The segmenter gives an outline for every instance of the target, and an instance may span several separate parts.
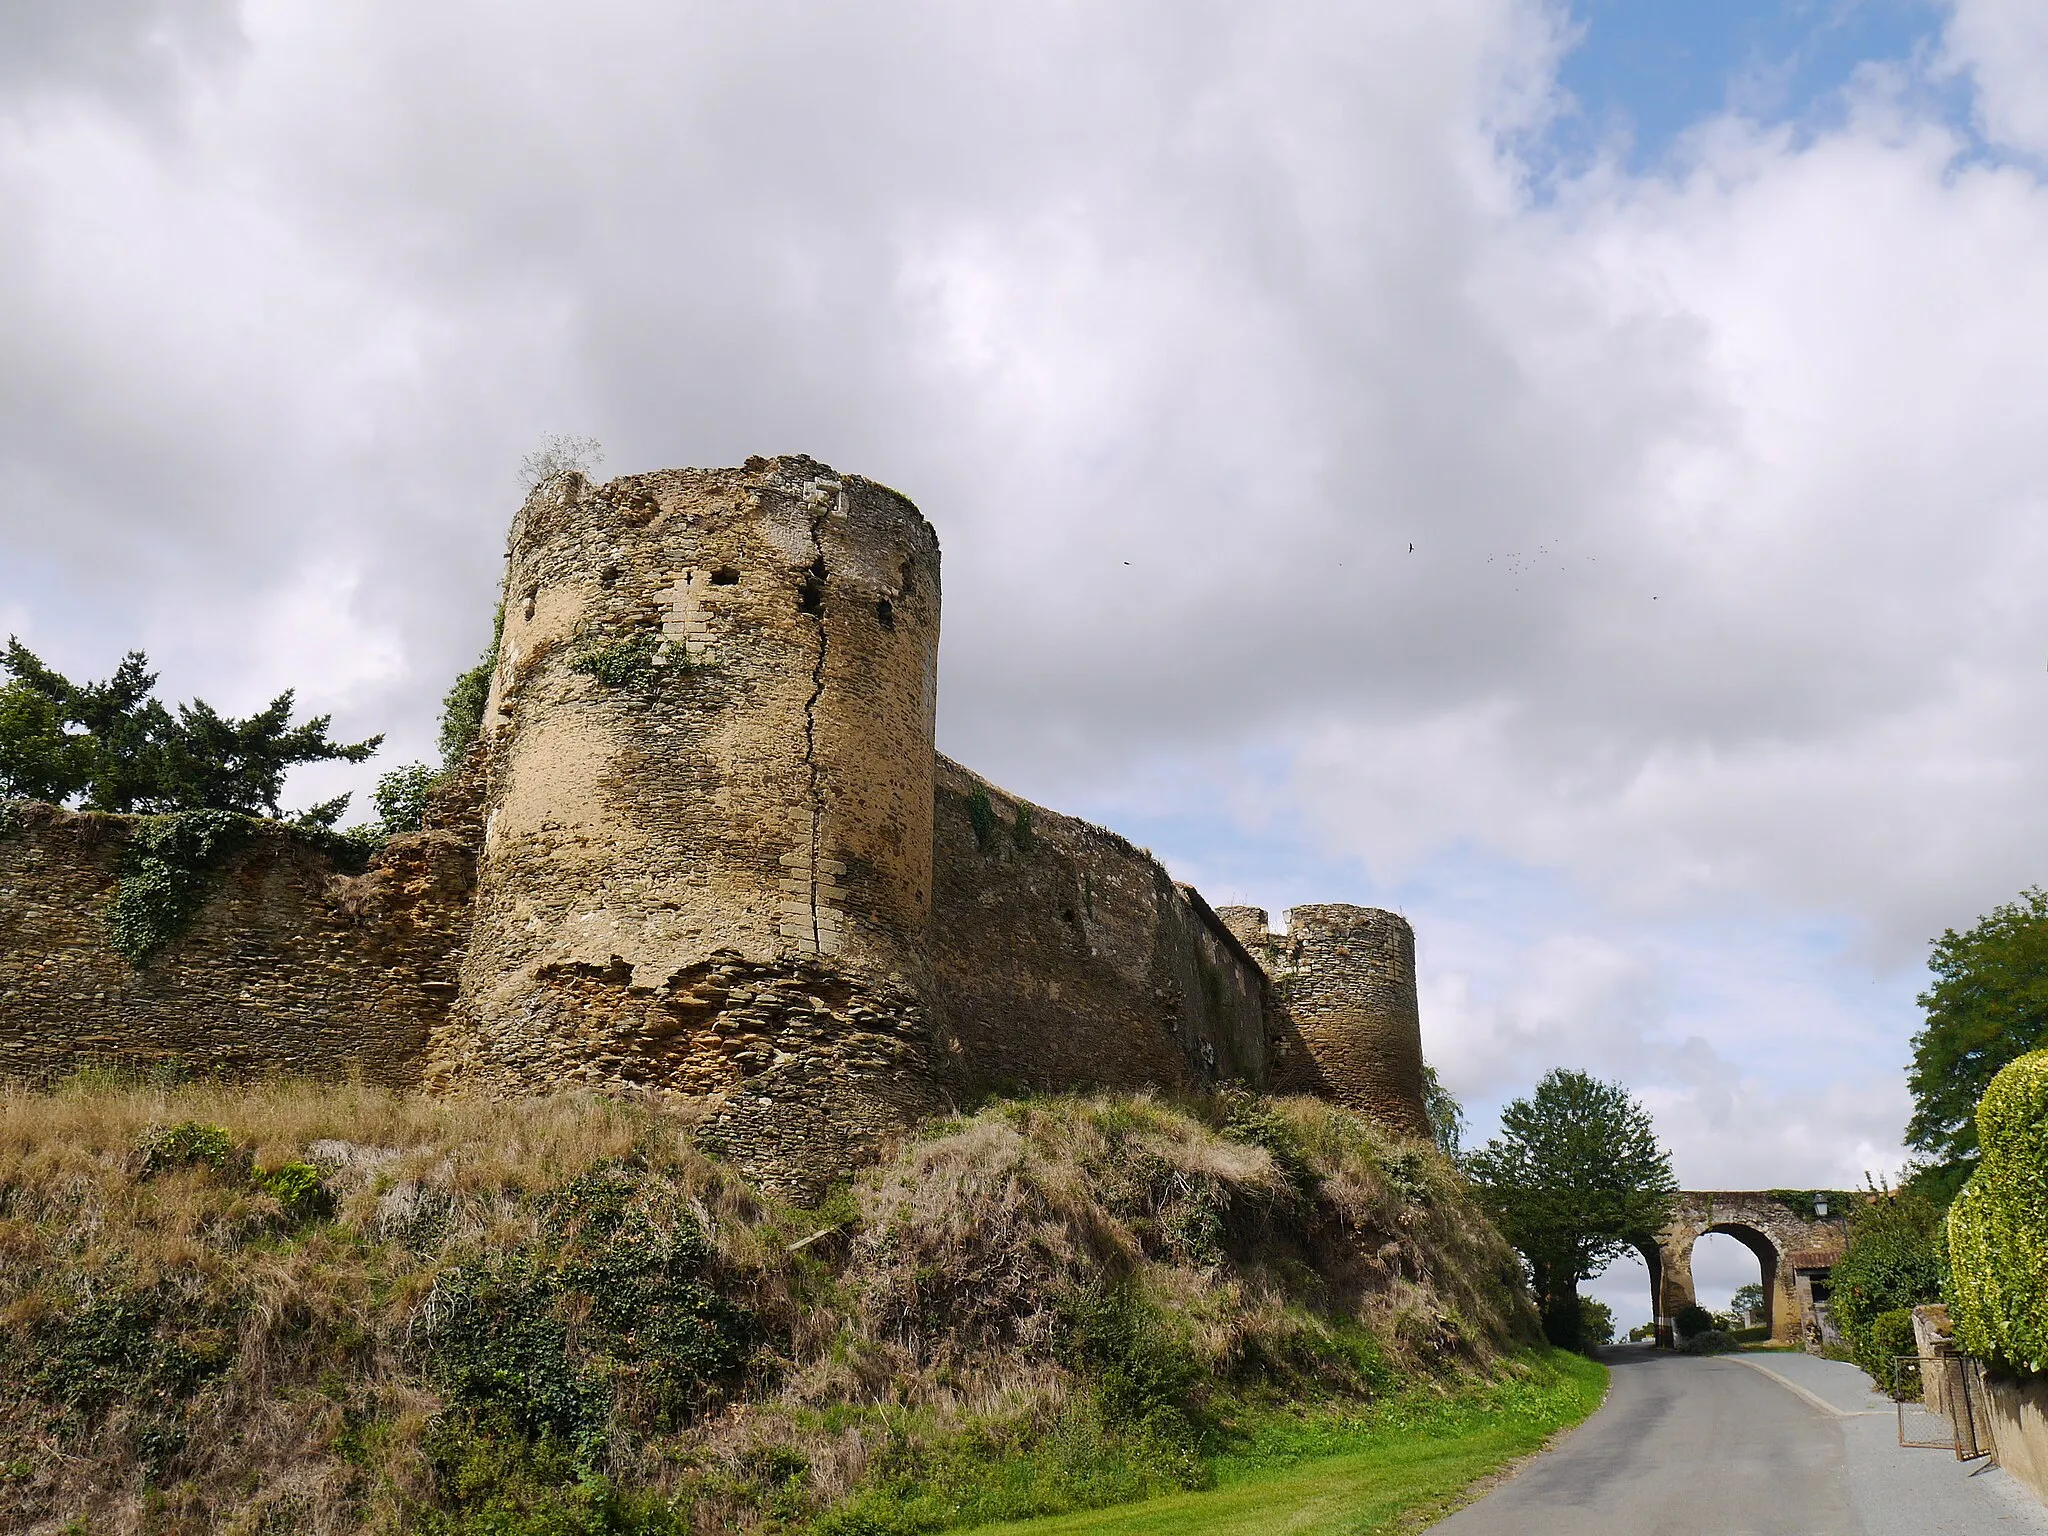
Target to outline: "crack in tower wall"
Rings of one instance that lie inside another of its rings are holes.
[[[826,687],[829,641],[825,611],[827,571],[823,542],[823,526],[828,513],[821,497],[819,506],[812,516],[810,530],[814,560],[806,581],[816,583],[805,591],[813,600],[817,640],[811,690],[804,707],[805,731],[805,761],[808,778],[810,817],[808,888],[811,948],[813,953],[826,952],[820,916],[820,876],[823,857],[824,794],[823,771],[817,749],[818,709]],[[833,493],[843,498],[843,489]]]

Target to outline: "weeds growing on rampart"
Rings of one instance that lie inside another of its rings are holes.
[[[120,880],[108,915],[114,946],[134,964],[140,967],[188,926],[208,894],[215,869],[248,838],[251,821],[236,813],[217,809],[140,818],[125,857]]]
[[[571,669],[613,689],[644,690],[654,685],[664,665],[689,666],[685,648],[665,642],[657,631],[641,628],[607,641],[595,636],[585,638],[571,663]]]
[[[1349,1411],[1425,1382],[1484,1370],[1534,1330],[1511,1255],[1473,1210],[1450,1166],[1326,1104],[1232,1096],[1184,1109],[1141,1097],[1006,1101],[927,1130],[815,1211],[777,1205],[691,1141],[687,1124],[646,1106],[565,1096],[514,1105],[431,1101],[351,1085],[127,1085],[99,1080],[0,1096],[0,1526],[27,1530],[395,1532],[458,1536],[710,1531],[915,1532],[1115,1501],[1203,1483],[1212,1461],[1270,1412]]]

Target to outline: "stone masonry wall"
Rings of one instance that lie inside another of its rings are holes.
[[[799,457],[719,471],[668,471],[589,486],[576,476],[541,487],[522,509],[511,536],[504,632],[485,725],[486,819],[475,922],[457,1015],[435,1045],[432,1082],[519,1091],[555,1082],[671,1093],[711,1107],[710,1134],[763,1177],[805,1189],[871,1154],[881,1135],[941,1106],[927,1014],[924,945],[931,900],[933,739],[940,592],[937,538],[913,505],[891,490]]]
[[[1216,913],[1147,854],[1110,832],[1020,801],[934,753],[941,568],[936,534],[911,502],[887,488],[793,455],[725,470],[669,470],[593,485],[573,474],[537,488],[510,531],[502,635],[480,746],[422,835],[395,840],[368,874],[350,881],[290,830],[270,825],[236,858],[192,931],[139,973],[108,944],[105,916],[127,831],[122,819],[38,811],[0,849],[0,1073],[46,1076],[85,1055],[190,1056],[217,1070],[363,1071],[383,1081],[515,1096],[569,1086],[658,1094],[689,1105],[703,1137],[782,1194],[813,1195],[915,1121],[997,1088],[1204,1088],[1223,1082],[1332,1096],[1407,1134],[1425,1134],[1411,932],[1396,914],[1339,906],[1297,908],[1284,938],[1249,908]]]
[[[1144,1087],[1199,1088],[1230,1080],[1256,1086],[1265,1080],[1273,1021],[1263,972],[1191,888],[1176,885],[1156,860],[1111,832],[1021,801],[943,757],[938,763],[934,909],[929,953],[947,1085],[966,1097],[998,1088]]]
[[[442,1022],[455,991],[454,953],[467,924],[471,861],[467,848],[446,832],[401,837],[361,876],[342,875],[329,857],[280,825],[261,824],[215,876],[210,893],[190,930],[140,969],[112,946],[106,918],[135,818],[78,814],[32,804],[16,807],[0,826],[0,1075],[34,1080],[55,1077],[93,1060],[235,1075],[280,1070],[322,1077],[359,1072],[371,1080],[397,1085],[418,1081],[428,1034]]]
[[[1221,908],[1220,919],[1266,970],[1276,986],[1276,1003],[1286,1023],[1268,1082],[1273,1091],[1315,1094],[1368,1114],[1403,1135],[1428,1136],[1412,929],[1398,913],[1344,904],[1318,904],[1289,909],[1287,934],[1269,933],[1266,911],[1249,907]]]

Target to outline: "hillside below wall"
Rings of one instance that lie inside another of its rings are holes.
[[[941,756],[936,787],[933,908],[929,944],[934,1020],[951,1089],[968,1096],[1004,1088],[1203,1087],[1225,1080],[1262,1085],[1271,1053],[1269,987],[1257,964],[1192,890],[1175,884],[1157,860],[1110,832],[1019,800]]]
[[[210,1074],[243,1075],[279,1070],[322,1077],[352,1073],[397,1086],[417,1081],[429,1033],[442,1025],[454,993],[456,951],[467,926],[473,859],[460,838],[432,832],[396,838],[362,876],[345,876],[325,853],[281,825],[261,824],[213,877],[208,897],[190,929],[140,969],[112,946],[107,916],[137,818],[70,813],[48,806],[0,804],[0,808],[0,1076],[40,1080],[64,1074],[89,1061],[182,1066]]]

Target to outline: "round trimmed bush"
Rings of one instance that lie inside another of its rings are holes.
[[[1689,1340],[1715,1329],[1715,1319],[1707,1309],[1696,1304],[1690,1304],[1678,1310],[1673,1319],[1673,1325],[1681,1340]]]
[[[1982,1161],[1951,1207],[1947,1221],[1951,1316],[1957,1340],[1966,1351],[2012,1369],[2034,1372],[2048,1370],[2048,1051],[2037,1051],[2012,1062],[1995,1077],[1976,1111]]]

